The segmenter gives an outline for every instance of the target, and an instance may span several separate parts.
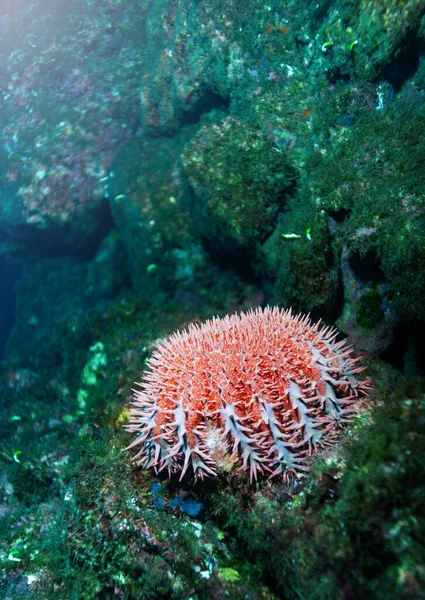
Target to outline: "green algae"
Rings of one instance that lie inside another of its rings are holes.
[[[376,290],[372,290],[367,292],[361,296],[357,313],[357,322],[360,326],[372,329],[384,319],[384,311],[381,309],[383,300],[382,295]]]
[[[226,118],[212,125],[202,127],[187,146],[183,155],[186,173],[200,201],[197,205],[197,210],[203,212],[205,222],[201,230],[217,246],[224,245],[235,250],[254,246],[265,239],[272,231],[282,199],[294,180],[294,173],[284,156],[276,150],[267,138],[258,130],[252,130],[243,123],[230,117]]]
[[[417,177],[417,169],[425,150],[423,143],[423,132],[425,128],[425,115],[422,102],[416,101],[417,92],[410,90],[403,97],[395,101],[384,110],[365,114],[356,126],[344,132],[340,139],[329,146],[326,159],[312,156],[312,185],[320,198],[321,207],[331,214],[343,214],[345,218],[338,234],[339,240],[364,257],[369,252],[377,257],[388,284],[394,293],[393,300],[401,316],[406,319],[423,318],[423,291],[425,287],[423,272],[417,266],[424,258],[424,246],[422,242],[425,230],[423,203],[423,181]]]

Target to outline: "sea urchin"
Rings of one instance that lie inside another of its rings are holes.
[[[294,316],[291,311],[268,307],[241,314],[211,319],[200,326],[192,325],[185,331],[174,333],[154,351],[133,401],[127,430],[138,435],[129,448],[141,446],[135,458],[142,465],[156,470],[181,471],[181,479],[190,466],[196,478],[216,475],[218,468],[241,461],[240,469],[249,469],[251,480],[261,473],[282,476],[285,480],[308,469],[308,458],[316,448],[330,445],[335,441],[338,429],[350,420],[359,409],[359,395],[367,394],[368,383],[357,379],[357,374],[362,370],[350,356],[352,351],[344,341],[336,341],[337,330],[309,322],[308,316]]]

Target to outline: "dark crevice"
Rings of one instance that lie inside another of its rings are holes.
[[[393,88],[395,93],[398,93],[406,82],[413,77],[419,68],[420,56],[420,47],[416,37],[416,32],[410,32],[404,42],[404,47],[397,52],[390,64],[384,67],[379,79],[387,81]]]
[[[344,222],[350,215],[351,211],[349,209],[341,208],[341,209],[328,212],[329,216],[337,223],[339,224]]]
[[[349,259],[349,264],[354,273],[359,280],[364,283],[373,285],[377,283],[382,283],[385,281],[385,277],[380,265],[379,260],[373,252],[368,252],[364,257],[357,253],[352,254]]]
[[[350,77],[348,73],[342,72],[339,66],[334,68],[330,69],[326,72],[326,76],[330,85],[335,85],[338,83],[349,83]]]
[[[338,269],[336,290],[334,299],[330,306],[326,306],[327,312],[323,310],[319,317],[324,317],[327,322],[331,323],[335,323],[336,321],[343,313],[345,299],[344,290],[342,271],[341,269]],[[316,317],[313,314],[312,317]]]
[[[399,370],[406,376],[425,376],[425,355],[423,352],[423,341],[425,334],[425,324],[421,323],[407,324],[404,323],[397,326],[394,331],[394,341],[389,347],[381,356],[382,360]]]
[[[92,217],[95,221],[96,225],[90,237],[78,246],[71,247],[71,255],[80,260],[90,260],[95,256],[104,238],[111,232],[114,227],[114,225],[109,202],[105,200],[103,204],[99,208],[98,213]]]
[[[0,257],[0,287],[1,291],[0,298],[0,361],[4,359],[5,355],[5,350],[6,344],[11,333],[15,323],[16,305],[16,299],[15,286],[22,274],[22,265],[17,262],[8,260],[4,257]]]
[[[220,269],[233,271],[241,277],[252,283],[259,285],[261,285],[259,280],[254,271],[251,265],[251,261],[252,257],[247,252],[242,249],[238,249],[230,251],[226,248],[214,243],[207,238],[203,238],[202,243],[216,265],[220,267]]]
[[[28,225],[20,225],[8,230],[0,230],[0,241],[11,244],[14,257],[19,259],[58,258],[69,256],[81,260],[89,260],[94,257],[102,241],[113,228],[113,222],[109,204],[106,200],[96,210],[91,212],[87,217],[93,225],[90,235],[84,238],[84,234],[78,235],[75,225],[67,224],[61,227],[54,227],[47,229],[38,229]]]
[[[230,99],[224,97],[214,92],[210,91],[202,96],[193,106],[190,110],[184,112],[180,119],[180,126],[190,125],[198,123],[203,114],[215,110],[227,111],[229,107]]]

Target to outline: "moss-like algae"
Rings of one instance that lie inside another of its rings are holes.
[[[372,329],[384,319],[384,312],[382,309],[382,305],[383,299],[381,294],[376,290],[372,290],[367,292],[361,296],[357,313],[357,322],[360,326]]]
[[[367,112],[353,128],[341,132],[339,138],[331,143],[325,155],[312,154],[308,168],[311,174],[311,188],[322,209],[342,221],[337,234],[339,241],[364,257],[368,252],[377,257],[388,285],[394,294],[393,301],[403,319],[411,320],[422,319],[425,313],[423,298],[425,287],[425,274],[418,266],[425,260],[423,239],[425,234],[425,215],[423,201],[425,191],[422,177],[418,177],[418,167],[425,159],[425,111],[421,93],[410,87],[401,97],[381,111]]]

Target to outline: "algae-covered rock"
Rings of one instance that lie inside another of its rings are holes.
[[[308,198],[297,198],[290,201],[286,212],[280,215],[277,227],[273,233],[263,245],[260,258],[264,281],[264,285],[269,297],[276,303],[291,306],[295,309],[322,315],[331,318],[335,307],[338,285],[338,261],[332,249],[327,216],[323,211],[317,211]]]
[[[425,111],[421,93],[409,87],[400,98],[387,105],[383,109],[365,113],[355,127],[342,129],[323,154],[313,153],[309,167],[311,177],[310,187],[314,192],[317,204],[331,216],[335,215],[339,222],[335,236],[344,242],[351,254],[357,254],[360,259],[367,259],[370,265],[377,260],[378,268],[372,274],[370,267],[363,277],[364,283],[369,280],[376,284],[380,280],[386,282],[391,291],[391,299],[403,320],[423,319],[425,315],[424,293],[425,289],[425,271],[419,267],[425,260],[425,247],[423,243],[425,231],[424,185],[423,178],[418,176],[418,170],[425,159]]]
[[[59,16],[54,4],[36,0],[29,6],[2,6],[0,39],[1,85],[4,94],[1,113],[0,188],[0,247],[22,254],[55,256],[85,250],[107,230],[109,223],[104,194],[104,182],[111,160],[131,137],[137,124],[139,98],[137,89],[141,66],[141,49],[144,45],[144,37],[130,33],[141,26],[147,2],[135,4],[102,1],[95,7],[91,2],[84,0],[79,4],[67,3]]]
[[[251,129],[238,120],[231,117],[227,117],[221,121],[212,125],[202,127],[192,139],[183,153],[185,171],[200,201],[198,206],[203,214],[202,233],[216,244],[222,244],[235,250],[242,249],[251,249],[264,240],[274,227],[279,209],[285,203],[285,195],[294,181],[294,173],[286,158],[260,131]]]

